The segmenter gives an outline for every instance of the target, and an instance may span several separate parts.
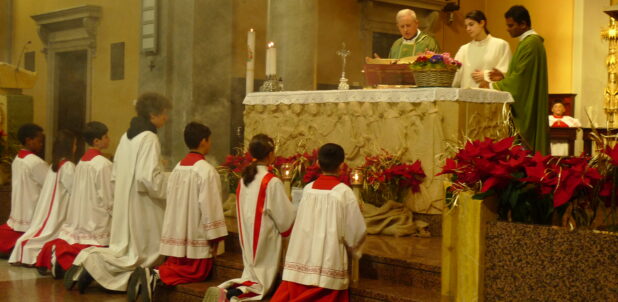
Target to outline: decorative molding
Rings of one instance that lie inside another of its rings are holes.
[[[84,47],[88,49],[93,56],[96,50],[96,42],[97,30],[102,10],[100,6],[90,5],[85,5],[31,16],[38,26],[38,34],[45,47],[42,52],[47,53],[47,49],[54,48],[55,50],[70,49]]]
[[[438,11],[442,10],[448,2],[455,2],[452,0],[369,0],[367,1],[387,3],[395,5],[414,9],[415,8],[419,8]]]

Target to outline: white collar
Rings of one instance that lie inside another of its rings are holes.
[[[420,29],[417,29],[417,34],[411,39],[404,39],[406,38],[402,37],[404,43],[411,43],[415,41],[420,35],[421,33]]]
[[[538,35],[538,33],[533,29],[531,29],[525,32],[521,35],[518,37],[519,41],[523,41],[527,36],[534,35]]]
[[[482,40],[478,41],[474,40],[470,41],[472,42],[472,44],[478,45],[482,45],[488,43],[488,42],[492,36],[489,34],[487,34],[486,38]]]

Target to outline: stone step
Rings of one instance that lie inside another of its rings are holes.
[[[360,264],[360,278],[388,281],[409,286],[419,286],[440,292],[441,282],[441,237],[420,238],[416,237],[401,237],[370,235],[366,239]],[[225,240],[225,254],[221,256],[222,266],[221,273],[228,272],[232,267],[241,271],[243,267],[241,255],[242,251],[239,242],[235,219],[227,219],[229,236]],[[282,264],[284,259],[288,239],[283,240]]]
[[[431,302],[440,300],[440,278],[441,266],[440,262],[441,244],[441,237],[426,238],[381,236],[369,235],[365,242],[363,257],[360,262],[360,278],[359,282],[350,286],[350,300],[364,302],[389,301],[416,302]],[[240,277],[243,269],[242,254],[236,229],[236,220],[227,218],[226,222],[229,235],[225,241],[225,253],[216,258],[212,273],[211,279],[205,282],[182,285],[174,287],[161,287],[157,289],[156,300],[163,301],[200,302],[204,293],[210,286],[214,286],[231,279]],[[281,257],[284,258],[288,240],[284,239],[283,245],[284,249]],[[282,280],[280,275],[276,280]]]

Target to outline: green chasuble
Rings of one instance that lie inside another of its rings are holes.
[[[514,102],[511,107],[515,125],[527,145],[534,151],[539,151],[545,155],[549,154],[549,147],[548,102],[548,79],[546,53],[542,36],[533,34],[526,37],[519,43],[510,63],[508,71],[503,80],[492,84],[494,89],[511,92]]]
[[[391,47],[389,54],[389,58],[393,59],[397,59],[405,57],[413,56],[428,50],[438,53],[440,50],[438,45],[436,41],[433,37],[426,34],[422,32],[420,32],[418,37],[410,44],[403,44],[403,37],[396,40]]]

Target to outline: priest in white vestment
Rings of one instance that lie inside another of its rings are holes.
[[[509,44],[504,40],[491,36],[487,28],[487,20],[483,12],[476,10],[468,13],[465,18],[465,23],[466,30],[471,37],[472,41],[460,47],[454,58],[463,64],[456,74],[453,83],[453,87],[468,88],[488,88],[488,83],[490,83],[489,72],[495,68],[506,74],[511,58],[511,52]]]
[[[77,142],[75,134],[67,130],[60,130],[56,136],[53,146],[52,155],[52,164],[49,169],[34,212],[30,226],[26,232],[17,240],[14,248],[9,259],[9,263],[29,265],[34,265],[41,250],[45,243],[57,238],[61,226],[65,219],[71,190],[73,185],[75,164],[71,161],[75,156],[76,144]]]
[[[116,151],[112,171],[112,179],[115,183],[111,230],[109,247],[93,247],[82,250],[75,259],[74,264],[65,275],[65,287],[71,289],[76,283],[81,293],[94,279],[107,290],[126,291],[130,275],[138,266],[151,267],[160,264],[162,258],[159,254],[159,244],[164,212],[167,183],[169,172],[165,172],[162,164],[157,129],[163,127],[167,120],[171,104],[167,98],[157,93],[144,93],[139,98],[136,104],[137,117],[132,119],[129,129],[122,137]]]
[[[356,198],[351,188],[340,182],[337,176],[344,159],[344,149],[335,144],[325,144],[318,151],[318,162],[323,174],[315,181],[305,186],[285,259],[282,283],[271,300],[272,302],[287,301],[343,301],[348,301],[349,274],[348,269],[348,251],[357,259],[362,255],[361,247],[366,235],[366,226]]]
[[[224,282],[216,288],[211,288],[207,291],[205,301],[218,301],[224,296],[231,301],[260,301],[272,290],[279,270],[282,250],[282,238],[290,235],[294,221],[296,212],[287,195],[282,181],[268,171],[268,166],[275,161],[275,144],[271,138],[263,134],[259,134],[253,137],[249,145],[249,151],[255,161],[243,171],[243,176],[237,189],[237,220],[244,267],[241,277]]]
[[[42,151],[44,144],[44,137],[43,130],[40,126],[33,124],[24,124],[18,131],[18,138],[23,147],[18,153],[12,163],[11,168],[12,179],[11,200],[11,209],[9,218],[7,222],[0,226],[0,256],[4,257],[8,257],[13,249],[16,241],[30,226],[31,221],[40,193],[42,187],[45,181],[49,166],[46,162],[37,155]]]
[[[66,219],[61,228],[57,239],[47,242],[38,256],[36,266],[41,270],[50,270],[53,278],[62,278],[64,272],[70,268],[76,256],[81,250],[91,246],[107,246],[109,242],[111,223],[111,216],[113,204],[113,185],[111,181],[112,162],[100,153],[109,146],[108,127],[100,122],[93,121],[86,124],[82,132],[83,138],[90,147],[82,157],[75,169],[75,178],[68,205]]]

